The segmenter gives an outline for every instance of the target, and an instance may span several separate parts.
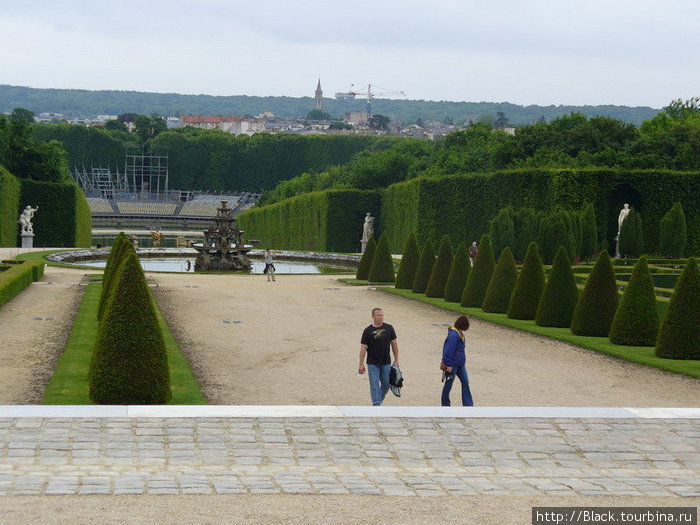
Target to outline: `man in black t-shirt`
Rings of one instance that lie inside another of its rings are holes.
[[[390,348],[394,355],[394,365],[399,366],[397,337],[393,327],[389,324],[383,322],[383,310],[375,307],[372,311],[373,323],[363,330],[359,359],[358,374],[364,374],[366,370],[365,365],[365,356],[369,375],[370,391],[373,406],[380,406],[389,389],[389,381],[391,366]]]

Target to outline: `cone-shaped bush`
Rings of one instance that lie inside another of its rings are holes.
[[[634,258],[641,256],[643,249],[643,237],[641,215],[632,207],[621,226],[619,238],[619,250],[622,257]]]
[[[654,346],[657,340],[659,328],[659,319],[653,281],[648,269],[646,256],[641,256],[635,265],[630,279],[616,312],[610,332],[610,340],[613,344],[632,346]]]
[[[469,274],[462,297],[460,302],[461,306],[470,307],[481,307],[486,293],[487,288],[494,270],[495,264],[494,256],[488,235],[483,235],[478,245],[478,250],[474,265]]]
[[[427,240],[421,252],[421,255],[412,288],[413,293],[425,293],[427,286],[435,261],[435,252],[431,241]]]
[[[539,302],[545,287],[545,274],[543,266],[536,243],[530,242],[522,267],[508,305],[507,316],[513,319],[534,320],[536,316]]]
[[[571,330],[575,335],[608,337],[617,308],[619,299],[614,272],[608,252],[603,249],[587,280],[586,284],[576,307],[572,321]]]
[[[165,345],[150,292],[137,256],[132,251],[125,259],[114,280],[112,293],[99,328],[91,362],[89,380],[89,395],[93,402],[100,404],[165,404],[171,399],[168,363]]]
[[[698,307],[700,295],[700,277],[695,259],[691,258],[685,267],[677,283],[664,317],[655,351],[656,355],[663,358],[700,360],[700,315],[698,315]]]
[[[384,233],[383,233],[377,246],[373,259],[369,274],[369,281],[385,283],[394,282],[395,277],[394,266],[390,251],[388,236]]]
[[[486,291],[482,307],[483,311],[494,313],[506,313],[509,305],[510,298],[514,289],[518,276],[518,272],[512,252],[509,247],[505,247],[502,252],[497,263]]]
[[[377,246],[374,236],[371,236],[367,243],[359,264],[356,275],[356,279],[361,280],[368,280],[372,263]]]
[[[550,275],[539,303],[535,320],[537,325],[552,327],[570,327],[576,305],[578,301],[578,290],[566,250],[563,246],[560,246],[550,271]]]
[[[420,250],[417,242],[415,233],[412,231],[407,240],[404,249],[402,257],[396,277],[395,287],[401,289],[411,289],[414,281],[420,258]]]
[[[592,203],[588,202],[584,204],[581,215],[581,250],[580,257],[585,260],[590,260],[597,249],[598,243],[598,234],[595,211]]]
[[[534,242],[537,237],[537,217],[534,209],[527,207],[518,209],[513,217],[516,232],[515,245],[511,247],[516,261],[524,261],[527,250],[530,242]]]
[[[677,202],[672,207],[668,213],[662,218],[660,226],[660,240],[659,253],[664,257],[679,258],[683,256],[687,240],[687,225],[685,215],[681,204]]]
[[[446,285],[444,299],[449,302],[459,303],[462,295],[471,266],[467,249],[466,244],[462,242],[458,247],[457,251],[454,257]]]
[[[110,295],[112,291],[112,284],[124,260],[129,253],[135,253],[134,247],[124,233],[120,232],[115,239],[109,254],[103,275],[101,295],[98,305],[98,320],[101,320],[108,303]]]
[[[559,246],[565,246],[567,250],[567,255],[570,255],[572,261],[575,258],[574,239],[564,212],[559,211],[555,211],[550,214],[545,216],[541,225],[538,245],[541,249],[541,256],[545,264],[552,264],[554,258]]]
[[[514,246],[516,237],[514,218],[514,211],[512,207],[507,207],[501,209],[490,223],[489,228],[489,237],[493,251],[500,254],[505,247],[510,247]]]
[[[427,297],[440,298],[444,298],[446,284],[451,268],[454,255],[452,244],[449,235],[444,235],[441,240],[440,246],[438,252],[437,258],[432,270],[425,293]]]

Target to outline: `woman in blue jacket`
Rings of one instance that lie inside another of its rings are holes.
[[[443,346],[443,362],[446,367],[441,402],[442,406],[450,406],[450,392],[454,383],[455,376],[460,379],[462,390],[462,402],[463,406],[473,406],[473,401],[469,386],[468,376],[466,370],[465,337],[464,333],[469,329],[469,319],[465,316],[460,316],[455,322],[454,326],[449,327],[447,336]]]

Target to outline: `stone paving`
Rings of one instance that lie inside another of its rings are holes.
[[[0,410],[0,495],[167,494],[370,494],[412,496],[479,495],[598,495],[700,497],[700,418],[590,417],[331,417],[31,417],[5,417]]]

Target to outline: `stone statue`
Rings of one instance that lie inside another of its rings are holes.
[[[22,227],[21,234],[33,234],[33,226],[31,220],[38,209],[38,205],[35,209],[28,205],[22,212],[20,215],[18,222]]]
[[[366,216],[364,220],[363,230],[363,234],[361,242],[368,242],[370,238],[373,234],[373,225],[375,218],[371,216],[370,212],[367,212]]]
[[[622,224],[628,215],[630,210],[629,208],[629,204],[625,203],[619,214],[618,219],[618,231],[617,233],[619,237],[621,229]]]
[[[152,242],[152,246],[154,247],[158,247],[160,246],[160,242],[162,238],[162,234],[161,232],[157,230],[152,230],[154,231],[151,231]]]

